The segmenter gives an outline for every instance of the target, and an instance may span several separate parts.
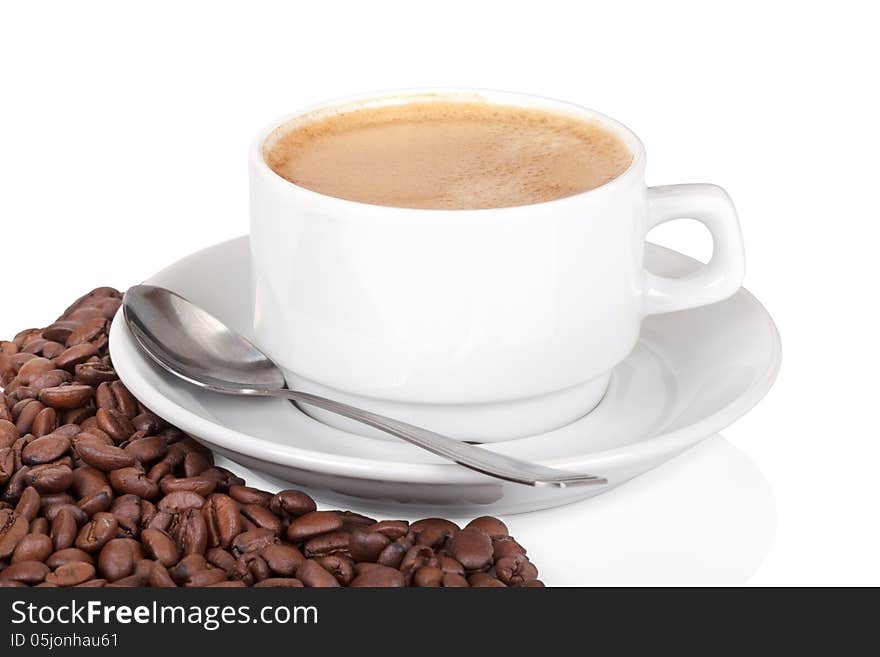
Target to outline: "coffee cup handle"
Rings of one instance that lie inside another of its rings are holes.
[[[694,272],[680,278],[662,277],[649,272],[646,275],[644,295],[645,300],[644,311],[646,315],[671,312],[706,305],[728,298],[740,288],[744,275],[744,249],[740,227],[732,200],[722,188],[709,184],[680,184],[648,188],[648,229],[672,220],[686,218],[698,220],[708,228],[713,238],[714,249],[711,261]]]

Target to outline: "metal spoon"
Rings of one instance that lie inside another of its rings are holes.
[[[526,462],[479,448],[425,429],[309,393],[287,389],[280,369],[255,346],[210,314],[175,293],[161,287],[140,285],[128,289],[123,300],[124,317],[128,327],[142,350],[164,369],[190,383],[216,392],[235,395],[284,398],[318,407],[381,430],[473,470],[508,481],[535,486],[565,487],[569,486],[606,484],[607,480],[593,475],[570,473]]]

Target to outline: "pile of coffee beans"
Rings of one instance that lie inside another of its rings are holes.
[[[140,404],[119,380],[108,355],[108,327],[121,302],[121,293],[111,288],[98,288],[77,300],[56,322],[46,328],[21,331],[12,341],[0,342],[0,555],[0,586],[317,587],[465,587],[542,586],[536,569],[502,521],[492,517],[479,517],[462,528],[447,519],[431,518],[412,523],[400,520],[377,520],[349,511],[319,511],[310,495],[294,489],[273,493],[246,486],[245,481],[226,469],[214,465],[211,452]]]

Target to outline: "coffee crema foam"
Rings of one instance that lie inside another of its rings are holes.
[[[476,209],[518,206],[558,199],[599,187],[625,172],[633,156],[621,139],[595,122],[541,110],[476,102],[426,101],[403,104],[353,109],[277,129],[267,140],[262,152],[266,163],[279,175],[298,186],[333,197],[383,206],[430,209]]]

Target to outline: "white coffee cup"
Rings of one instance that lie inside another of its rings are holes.
[[[563,426],[591,411],[605,394],[612,371],[636,345],[642,317],[709,304],[730,296],[740,287],[744,271],[743,245],[734,205],[722,188],[702,183],[647,188],[644,181],[645,155],[641,141],[623,125],[592,110],[540,97],[491,91],[433,90],[374,94],[318,105],[275,122],[260,134],[250,152],[251,244],[255,298],[254,328],[257,342],[285,371],[288,384],[465,440],[488,442],[539,434]],[[624,173],[598,188],[561,199],[524,206],[473,210],[408,209],[371,205],[327,196],[295,185],[275,173],[264,161],[263,146],[291,127],[331,112],[431,98],[446,100],[456,99],[544,109],[596,121],[619,136],[631,151],[633,161]],[[660,277],[643,269],[645,233],[658,224],[680,218],[698,219],[711,231],[715,247],[711,262],[683,280]],[[363,426],[304,406],[304,410],[326,424],[371,435]]]

